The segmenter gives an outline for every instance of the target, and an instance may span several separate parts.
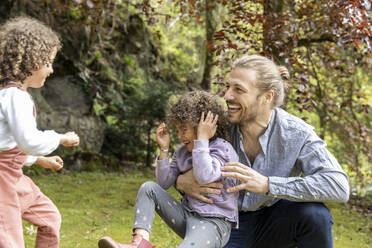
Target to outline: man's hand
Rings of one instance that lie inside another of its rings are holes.
[[[57,170],[58,170],[62,169],[63,165],[63,161],[59,156],[45,157],[41,156],[39,157],[38,157],[35,163],[43,167],[44,168],[53,168]]]
[[[211,183],[202,185],[198,184],[194,176],[192,169],[182,175],[179,175],[176,184],[177,189],[194,198],[204,202],[212,204],[213,202],[212,200],[201,194],[220,194],[223,187],[224,186],[220,183]]]
[[[261,194],[266,194],[269,190],[269,178],[261,174],[249,167],[245,165],[238,162],[230,162],[225,164],[225,166],[221,167],[222,172],[222,176],[227,177],[231,177],[240,180],[241,184],[227,189],[227,192],[236,192],[242,190],[247,190],[245,191]]]

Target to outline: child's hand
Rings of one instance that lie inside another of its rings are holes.
[[[79,145],[80,141],[79,136],[74,132],[68,132],[64,134],[61,134],[60,143],[61,144],[66,147],[76,146]]]
[[[166,123],[161,123],[157,129],[156,134],[156,140],[158,144],[162,150],[166,150],[169,148],[170,140],[170,136],[165,124]]]
[[[38,157],[35,163],[43,167],[44,168],[50,168],[58,170],[62,169],[63,165],[63,161],[59,156],[45,157],[42,156]]]
[[[198,125],[197,135],[197,139],[200,140],[208,140],[213,137],[216,131],[217,127],[218,114],[214,116],[209,110],[204,120],[204,112],[202,112],[200,121]]]

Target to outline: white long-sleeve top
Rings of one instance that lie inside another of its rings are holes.
[[[0,152],[12,149],[17,146],[25,153],[29,155],[24,165],[30,165],[36,161],[36,156],[41,156],[49,154],[55,150],[58,147],[60,140],[59,134],[52,130],[44,131],[37,130],[36,120],[33,113],[34,104],[30,96],[27,92],[17,88],[18,87],[11,87],[0,90]]]

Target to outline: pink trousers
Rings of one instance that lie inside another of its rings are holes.
[[[0,153],[0,248],[25,248],[24,242],[22,224],[22,219],[26,220],[38,227],[35,247],[40,248],[52,248],[59,247],[59,232],[61,224],[61,217],[57,208],[49,198],[45,196],[29,177],[23,175],[22,168],[26,155],[17,148]]]

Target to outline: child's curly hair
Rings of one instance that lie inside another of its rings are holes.
[[[222,105],[218,103],[217,97],[207,92],[203,91],[191,91],[183,95],[175,102],[170,100],[168,103],[168,112],[166,118],[167,123],[171,128],[175,128],[176,124],[182,126],[189,122],[196,130],[199,123],[202,112],[206,115],[210,110],[214,115],[218,114],[217,130],[215,135],[210,139],[212,140],[218,137],[229,140],[229,134],[228,121],[226,113]]]
[[[29,76],[33,74],[30,72],[40,69],[44,65],[51,63],[51,54],[54,48],[58,50],[62,47],[59,39],[55,32],[43,23],[35,19],[27,17],[17,17],[7,21],[5,24],[0,27],[0,84],[6,84],[9,80],[22,83]]]

